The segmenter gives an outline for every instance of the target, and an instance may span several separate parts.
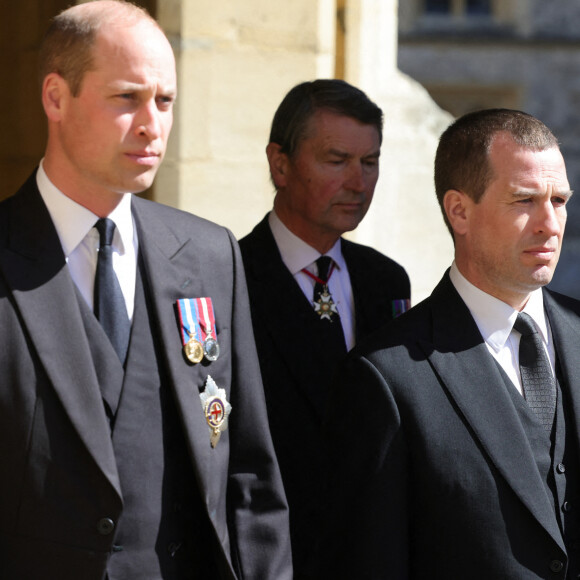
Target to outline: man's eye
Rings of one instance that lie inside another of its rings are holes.
[[[174,97],[163,96],[161,97],[157,97],[156,100],[157,104],[159,108],[166,109],[170,108],[173,105],[174,101]]]

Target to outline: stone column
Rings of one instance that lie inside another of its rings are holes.
[[[179,90],[174,127],[168,154],[156,181],[155,198],[227,226],[239,237],[247,233],[272,208],[273,194],[265,153],[271,121],[276,108],[286,92],[297,83],[322,76],[331,76],[334,65],[335,0],[293,0],[289,2],[273,2],[269,0],[158,0],[157,17],[173,43],[178,65]]]
[[[397,0],[348,0],[346,18],[346,80],[361,88],[383,109],[385,116],[384,138],[381,153],[381,174],[368,215],[350,238],[374,247],[398,261],[406,268],[411,278],[413,299],[414,304],[429,294],[451,262],[453,254],[452,240],[444,224],[436,198],[433,183],[433,161],[439,135],[452,120],[451,116],[437,107],[422,87],[397,69]]]

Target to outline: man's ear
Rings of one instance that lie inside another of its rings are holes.
[[[44,79],[42,87],[42,103],[46,114],[49,120],[56,122],[60,121],[63,114],[66,110],[67,103],[71,96],[70,90],[67,82],[57,73],[50,73]]]
[[[269,164],[271,176],[277,190],[286,186],[287,179],[289,168],[289,160],[288,155],[282,152],[279,144],[271,142],[266,146],[266,152]]]
[[[474,204],[473,200],[466,194],[460,191],[451,189],[444,194],[443,204],[447,218],[453,230],[455,235],[464,235],[468,230],[469,208]]]

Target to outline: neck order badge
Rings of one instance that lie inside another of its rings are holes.
[[[303,267],[302,271],[315,281],[313,303],[315,311],[318,313],[321,319],[326,319],[332,322],[333,318],[340,319],[336,304],[334,302],[328,288],[328,282],[335,268],[335,264],[331,257],[326,256],[322,256],[316,260],[318,271],[318,277]]]

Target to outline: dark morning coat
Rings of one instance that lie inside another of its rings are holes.
[[[564,578],[568,558],[557,518],[559,506],[554,507],[536,463],[517,408],[522,401],[489,352],[472,317],[446,274],[431,296],[352,352],[331,400],[325,432],[338,466],[333,472],[323,545],[324,565],[319,578],[349,578],[381,580],[431,579],[442,580],[516,580]],[[544,300],[559,363],[569,442],[578,446],[580,410],[580,302],[544,290]],[[563,477],[562,457],[553,457],[553,478]]]
[[[318,540],[317,518],[324,491],[326,455],[321,443],[321,424],[330,383],[342,356],[329,351],[320,336],[320,320],[282,260],[266,217],[240,243],[246,274],[256,341],[265,391],[271,431],[290,508],[290,519],[293,555],[296,578],[310,577],[311,556]],[[342,251],[348,266],[354,296],[357,340],[394,318],[392,300],[410,298],[409,278],[403,268],[392,260],[368,247],[342,240]]]
[[[34,174],[17,194],[0,204],[0,545],[0,577],[6,580],[102,580],[114,536],[102,534],[102,518],[118,519],[123,510],[123,498],[108,425],[74,287],[56,231],[38,191]],[[183,212],[134,197],[132,208],[138,231],[140,252],[150,291],[152,316],[156,319],[170,389],[174,397],[203,505],[216,540],[218,565],[222,578],[291,579],[286,504],[269,434],[263,394],[253,340],[243,269],[236,242],[227,230]],[[209,296],[213,300],[221,357],[209,367],[189,364],[184,358],[174,307],[176,299]],[[232,408],[229,425],[216,448],[212,449],[199,395],[209,372],[219,387],[224,388]]]

